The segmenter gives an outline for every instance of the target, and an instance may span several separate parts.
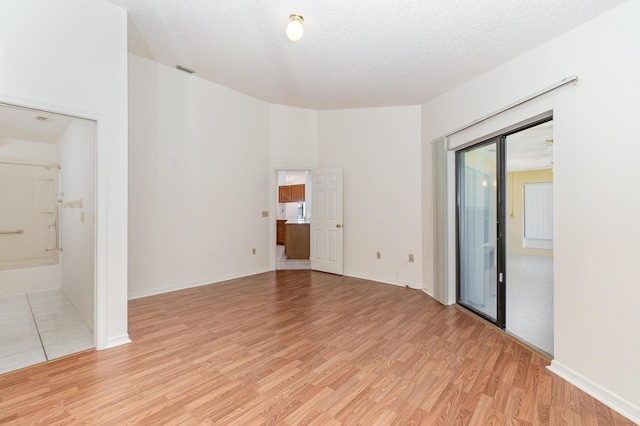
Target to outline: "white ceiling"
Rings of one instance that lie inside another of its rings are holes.
[[[371,0],[367,1],[251,0],[109,0],[126,8],[129,13],[129,51],[133,53],[173,67],[179,64],[197,70],[197,76],[272,103],[315,109],[328,109],[420,104],[601,14],[625,0],[539,0],[531,1],[489,0]],[[285,27],[292,12],[304,16],[305,36],[299,43],[290,42],[285,35]]]
[[[15,139],[28,141],[49,143],[56,144],[74,118],[68,116],[22,108],[0,104],[0,139]],[[39,120],[35,117],[43,117],[47,120]],[[0,148],[3,146],[0,140]]]
[[[517,171],[532,170],[553,169],[553,121],[549,121],[516,133],[507,136],[506,141],[507,160],[506,165],[508,172]]]

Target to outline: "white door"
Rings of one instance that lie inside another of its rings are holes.
[[[311,242],[310,252],[311,260],[311,269],[341,275],[343,271],[343,178],[342,169],[334,167],[314,170],[312,174],[312,197]]]

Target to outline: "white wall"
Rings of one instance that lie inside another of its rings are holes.
[[[98,306],[96,330],[98,349],[129,342],[127,331],[127,96],[126,11],[104,0],[10,0],[0,15],[0,101],[8,103],[68,114],[97,120],[97,276]]]
[[[311,170],[316,167],[317,147],[317,111],[274,104],[270,104],[270,134],[272,179],[271,186],[273,204],[271,208],[272,214],[270,239],[271,243],[271,269],[275,269],[275,253],[276,231],[275,219],[297,218],[297,203],[278,203],[277,186],[284,183],[279,181],[276,174],[276,170]],[[306,201],[306,207],[310,208],[310,203]],[[305,195],[306,200],[310,199]]]
[[[56,144],[7,138],[0,138],[0,161],[19,162],[24,162],[40,164],[51,164],[57,161]]]
[[[554,113],[554,227],[555,231],[554,354],[552,369],[638,421],[640,417],[640,369],[636,366],[640,355],[640,312],[638,308],[640,265],[637,258],[640,229],[637,221],[640,199],[637,195],[638,163],[640,156],[637,121],[640,116],[640,80],[634,77],[640,73],[640,25],[640,1],[630,1],[592,21],[533,50],[425,104],[422,112],[424,189],[424,208],[430,207],[430,140],[573,74],[580,76],[577,85],[564,87],[455,137],[458,144],[551,109]],[[429,248],[431,241],[425,237],[424,246]]]
[[[407,284],[415,288],[422,288],[421,263],[422,250],[421,243],[422,226],[421,222],[420,143],[420,106],[322,111],[318,111],[318,167],[341,166],[344,172],[344,270],[347,275],[395,284]],[[408,263],[409,253],[415,254],[415,263]],[[381,251],[381,260],[376,259],[376,251]]]
[[[284,170],[298,170],[313,169],[316,164],[317,136],[317,111],[272,104],[270,104],[270,111],[271,166],[275,169]]]
[[[69,205],[74,207],[59,207],[60,237],[60,246],[64,249],[60,254],[62,280],[61,285],[64,292],[80,314],[91,328],[94,329],[94,297],[95,215],[95,122],[87,120],[75,119],[69,126],[58,142],[58,160],[62,167],[59,173],[59,190],[64,193],[62,206]],[[82,207],[77,207],[73,202],[82,200]]]
[[[262,217],[262,211],[270,211],[272,204],[270,183],[269,104],[199,78],[131,54],[129,60],[130,143],[129,230],[129,296],[133,298],[257,273],[269,270],[270,249],[269,238],[273,215]]]

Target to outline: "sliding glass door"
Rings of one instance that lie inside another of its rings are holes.
[[[546,118],[456,152],[457,242],[457,303],[532,345],[548,353],[553,352],[553,191],[553,139],[551,118]]]
[[[483,143],[457,152],[457,195],[458,199],[457,220],[458,246],[457,279],[458,303],[472,310],[500,327],[504,327],[504,291],[499,285],[503,277],[503,262],[501,262],[502,236],[499,227],[502,198],[499,193],[500,165],[502,159],[500,153],[501,138],[495,138]]]

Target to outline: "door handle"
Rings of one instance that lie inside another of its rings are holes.
[[[342,228],[342,225],[340,224],[336,224],[336,228]]]

